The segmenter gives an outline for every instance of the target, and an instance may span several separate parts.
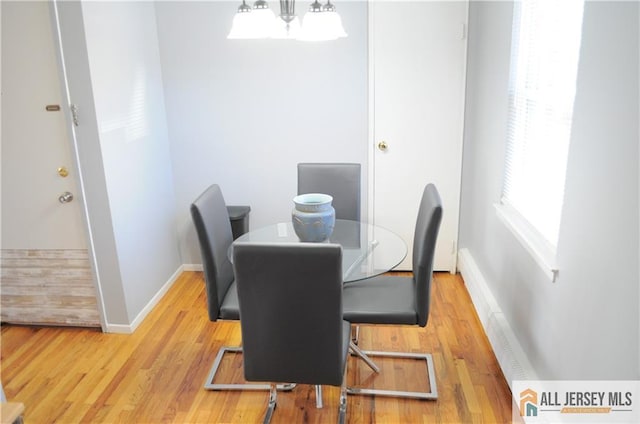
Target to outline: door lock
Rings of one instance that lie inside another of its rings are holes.
[[[68,203],[72,201],[74,197],[72,193],[68,192],[65,192],[61,195],[60,195],[58,199],[60,203]]]
[[[386,151],[388,147],[387,143],[383,140],[378,143],[378,146],[379,150],[384,151]]]

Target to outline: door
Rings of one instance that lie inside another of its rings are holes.
[[[408,245],[408,255],[397,269],[410,270],[413,233],[422,192],[428,182],[434,183],[439,190],[443,203],[443,217],[436,249],[434,269],[455,272],[461,175],[466,54],[466,29],[468,6],[467,1],[419,2],[377,2],[370,2],[370,62],[371,116],[373,176],[372,210],[374,223],[398,233]]]
[[[88,255],[86,231],[78,186],[77,173],[67,126],[61,82],[48,2],[6,2],[1,3],[2,61],[2,193],[2,259],[1,316],[3,322],[88,326],[101,326],[92,271]]]

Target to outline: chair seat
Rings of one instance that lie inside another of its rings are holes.
[[[366,324],[397,324],[416,325],[418,318],[415,302],[415,288],[413,279],[408,277],[382,276],[345,284],[343,291],[343,318],[351,323]]]
[[[220,307],[220,319],[231,320],[240,320],[239,305],[237,291],[236,282],[234,281],[230,286],[228,290]]]

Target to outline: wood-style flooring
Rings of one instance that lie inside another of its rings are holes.
[[[1,335],[1,379],[8,400],[25,403],[24,423],[262,423],[268,396],[268,392],[216,392],[203,390],[203,385],[217,350],[224,345],[239,345],[241,341],[239,322],[209,322],[207,315],[202,272],[184,272],[160,302],[132,335],[106,334],[94,329],[29,327],[3,324]],[[512,406],[511,393],[476,315],[461,277],[443,272],[434,275],[430,318],[427,327],[361,326],[360,345],[363,349],[431,352],[434,358],[439,395],[438,401],[408,400],[363,396],[348,396],[347,423],[511,423]],[[292,392],[280,392],[272,423],[335,423],[337,418],[338,388],[324,387],[324,408],[316,409],[314,387],[299,384]],[[390,388],[427,387],[424,363],[407,360],[377,360],[383,371],[376,376],[362,361],[352,357],[348,365],[348,381]],[[242,381],[241,356],[233,355],[225,363],[218,382]]]

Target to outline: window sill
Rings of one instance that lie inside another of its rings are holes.
[[[495,204],[496,213],[505,226],[509,229],[542,269],[552,282],[556,281],[558,274],[558,269],[556,261],[556,249],[540,236],[536,230],[517,212],[509,206],[504,204]]]

